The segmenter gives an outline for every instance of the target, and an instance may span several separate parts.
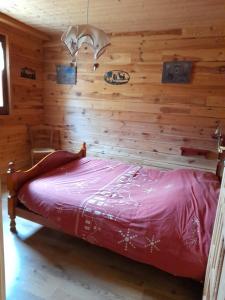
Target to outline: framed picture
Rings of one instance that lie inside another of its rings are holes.
[[[192,62],[190,61],[172,61],[170,62],[164,62],[163,67],[162,79],[162,83],[189,83],[191,82]]]
[[[35,70],[34,70],[30,68],[25,67],[21,69],[21,77],[34,80],[36,79],[36,74]]]
[[[56,68],[56,75],[57,73],[56,80],[57,84],[65,84],[72,85],[76,84],[77,80],[77,68],[73,65],[57,65]]]

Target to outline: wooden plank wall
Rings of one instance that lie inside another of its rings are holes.
[[[56,85],[56,64],[66,64],[71,61],[61,42],[59,36],[44,45],[45,73],[45,123],[59,129],[61,134],[61,147],[70,150],[78,149],[82,141],[87,141],[89,155],[103,156],[118,159],[166,168],[183,167],[190,167],[208,170],[215,170],[216,160],[216,142],[211,136],[219,123],[224,127],[225,119],[225,33],[223,27],[189,28],[151,32],[115,34],[111,36],[111,45],[99,61],[100,65],[96,72],[92,72],[92,57],[90,49],[83,49],[78,57],[78,81],[76,86],[62,85]],[[176,60],[190,60],[194,61],[192,83],[179,85],[171,84],[161,84],[162,65],[164,61]],[[130,73],[131,78],[129,84],[118,86],[112,86],[104,82],[103,75],[107,70],[120,69]],[[181,155],[181,146],[209,150],[207,157],[201,156],[186,157]]]
[[[42,41],[30,35],[0,23],[0,33],[5,34],[8,40],[8,50],[10,66],[9,65],[10,93],[10,115],[4,116],[0,116],[0,174],[5,173],[7,167],[7,163],[11,160],[16,161],[16,165],[18,168],[22,168],[30,164],[30,151],[28,135],[28,127],[31,125],[39,124],[43,122],[43,52]],[[25,79],[20,77],[20,68],[27,67],[36,70],[36,80]]]

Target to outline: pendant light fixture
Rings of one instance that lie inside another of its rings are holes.
[[[88,45],[93,49],[94,54],[93,61],[94,59],[93,67],[94,71],[98,67],[97,60],[102,54],[104,51],[106,46],[110,44],[109,38],[106,33],[102,30],[89,24],[89,0],[87,0],[87,23],[81,25],[69,26],[62,36],[61,39],[69,51],[72,58],[72,63],[76,63],[76,59],[80,48],[84,43]]]

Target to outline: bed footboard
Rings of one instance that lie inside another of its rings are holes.
[[[8,213],[10,220],[10,232],[17,233],[16,226],[16,217],[17,215],[29,220],[48,226],[48,221],[44,222],[40,216],[28,211],[26,208],[22,209],[19,205],[19,201],[17,195],[19,188],[27,181],[40,175],[42,170],[49,171],[49,169],[57,167],[63,164],[71,161],[74,159],[78,159],[86,156],[86,143],[83,143],[81,150],[77,153],[72,153],[65,151],[57,151],[52,153],[48,155],[35,165],[31,168],[26,171],[15,171],[15,163],[10,161],[8,165],[7,176],[7,183],[9,195],[8,196]],[[49,227],[55,226],[49,223]],[[64,152],[64,158],[61,154]],[[51,165],[51,168],[48,166]]]

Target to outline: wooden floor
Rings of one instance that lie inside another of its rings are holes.
[[[154,300],[178,300],[191,299],[189,300],[201,299],[202,288],[201,284],[188,280],[177,278],[146,265],[138,263],[104,249],[89,244],[83,241],[40,226],[30,222],[18,218],[17,223],[18,235],[14,235],[9,232],[8,219],[6,209],[6,199],[4,199],[4,221],[6,273],[7,289],[7,300],[41,300],[45,299],[64,300]]]

